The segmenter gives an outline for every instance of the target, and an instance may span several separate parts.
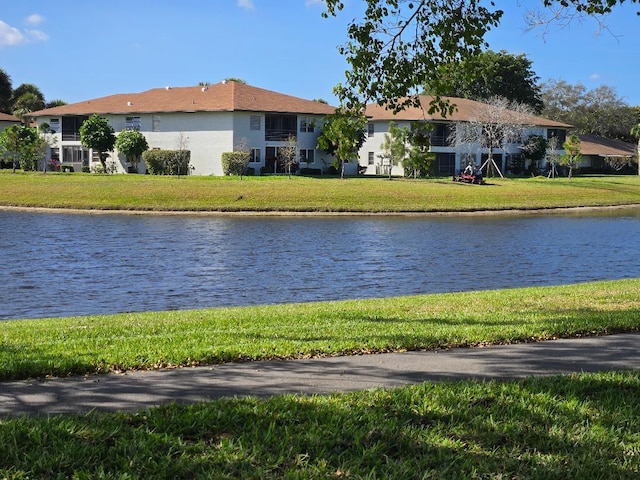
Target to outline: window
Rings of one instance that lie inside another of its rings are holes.
[[[286,141],[291,136],[296,136],[297,130],[297,116],[290,114],[265,114],[265,141]]]
[[[250,130],[255,131],[260,131],[261,129],[261,116],[259,115],[251,115],[250,118]]]
[[[374,152],[368,152],[368,165],[374,165],[375,161]]]
[[[156,115],[153,115],[152,118],[152,131],[155,132],[156,132],[160,131],[160,116]]]
[[[62,162],[68,164],[76,164],[89,165],[89,150],[84,147],[80,146],[66,146],[66,145],[62,147]],[[98,154],[95,151],[94,156]]]
[[[369,122],[367,126],[368,130],[368,137],[373,137],[374,135],[374,124],[373,122]]]
[[[62,141],[79,141],[80,139],[79,129],[83,122],[89,118],[86,116],[62,116]]]
[[[59,133],[61,129],[60,123],[60,119],[58,118],[54,118],[49,120],[49,125],[51,133],[52,132]]]
[[[310,117],[301,117],[300,124],[300,132],[314,133],[314,122],[312,118]]]
[[[553,138],[557,138],[557,149],[561,149],[563,144],[566,140],[566,134],[567,134],[566,130],[562,129],[547,129],[547,140],[551,140]]]
[[[455,172],[455,153],[437,153],[435,161],[435,170],[437,175],[442,176],[453,175]]]
[[[252,148],[250,151],[250,157],[249,162],[252,163],[259,163],[261,160],[261,151],[260,149]]]
[[[134,116],[130,117],[126,117],[125,124],[125,130],[140,130],[141,128],[141,117],[137,116]]]
[[[454,142],[453,141],[452,136],[453,130],[451,124],[437,123],[434,126],[431,136],[431,146],[452,146]]]
[[[300,157],[300,161],[303,162],[310,163],[314,163],[315,155],[315,151],[312,149],[300,149],[299,155]]]

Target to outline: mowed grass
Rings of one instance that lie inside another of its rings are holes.
[[[0,478],[15,479],[290,479],[531,479],[549,480],[636,479],[640,477],[640,372],[616,372],[511,381],[425,383],[411,387],[325,396],[278,396],[263,401],[255,398],[227,399],[187,406],[173,404],[134,413],[93,414],[78,416],[26,417],[0,420]]]
[[[77,375],[152,368],[214,364],[222,362],[370,353],[533,341],[578,335],[589,335],[638,330],[640,326],[640,278],[562,286],[441,294],[375,299],[210,309],[204,310],[134,313],[52,319],[3,321],[0,333],[0,381],[32,377]]]
[[[448,178],[420,179],[394,179],[357,177],[342,179],[331,177],[245,177],[241,180],[237,177],[167,177],[143,175],[116,175],[17,173],[3,170],[0,174],[0,206],[11,206],[107,210],[261,212],[349,212],[368,213],[439,212],[520,209],[546,209],[560,207],[627,205],[640,203],[640,178],[636,176],[597,176],[549,179],[545,177],[508,179],[488,179],[488,185],[481,186],[457,183]]]
[[[0,479],[80,479],[278,479],[283,478],[414,479],[488,478],[493,479],[636,479],[640,474],[640,372],[628,371],[503,381],[460,381],[430,382],[401,388],[319,396],[277,396],[267,399],[231,398],[188,405],[170,404],[133,413],[97,413],[62,416],[0,418]],[[640,322],[640,279],[560,286],[349,301],[51,319],[5,321],[0,338],[0,371],[4,379],[50,374],[96,373],[112,370],[212,363],[235,360],[345,354],[524,341],[639,330]]]

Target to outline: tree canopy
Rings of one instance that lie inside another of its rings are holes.
[[[584,134],[588,133],[625,141],[633,141],[630,130],[638,121],[637,111],[618,96],[613,88],[606,86],[601,86],[589,91],[581,82],[573,85],[561,80],[551,80],[542,84],[541,88],[544,105],[542,115],[550,119],[567,123],[573,126],[575,132]]]
[[[339,109],[337,109],[334,113],[326,116],[323,123],[321,132],[318,138],[318,148],[334,156],[337,162],[341,176],[344,176],[344,162],[358,157],[358,152],[365,139],[365,135],[366,119],[362,113]]]
[[[441,68],[440,79],[444,81],[439,92],[429,92],[429,85],[425,85],[428,94],[432,93],[481,101],[485,101],[495,97],[501,97],[513,102],[530,106],[534,111],[539,113],[543,106],[539,84],[539,78],[532,69],[532,61],[524,54],[515,55],[503,50],[496,52],[488,50],[466,59],[456,65],[448,65],[449,69]]]
[[[396,112],[410,105],[419,106],[418,92],[426,85],[429,91],[436,94],[429,108],[430,112],[441,109],[444,113],[452,107],[438,97],[448,88],[446,76],[441,77],[441,72],[450,70],[479,54],[488,47],[485,37],[490,30],[498,26],[504,12],[496,7],[494,3],[481,0],[419,0],[411,1],[389,0],[365,0],[366,6],[363,18],[353,20],[348,27],[348,41],[338,49],[345,56],[349,66],[344,84],[337,85],[335,90],[342,104],[348,107],[355,107],[371,102],[388,103]],[[553,18],[605,14],[626,0],[540,0],[540,8],[555,8]],[[324,0],[326,4],[325,16],[336,16],[344,6],[344,0]],[[640,0],[627,0],[639,4]]]
[[[43,157],[46,145],[35,129],[22,125],[13,125],[0,132],[0,147],[12,161],[14,173],[18,166],[26,171],[37,169],[37,160]]]
[[[85,119],[80,128],[80,138],[82,145],[88,148],[95,149],[98,153],[102,166],[105,172],[107,171],[106,166],[106,159],[108,152],[114,149],[116,138],[114,130],[105,118],[93,113],[86,121]]]
[[[11,78],[4,70],[0,68],[0,112],[7,113],[12,113],[12,104],[13,90]]]
[[[115,146],[118,150],[120,152],[126,156],[127,160],[133,168],[137,164],[141,155],[149,148],[148,143],[144,135],[137,130],[123,130],[118,135],[116,139]]]

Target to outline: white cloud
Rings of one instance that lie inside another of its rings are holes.
[[[238,0],[237,5],[242,8],[249,10],[254,10],[255,8],[253,2],[253,0]]]
[[[589,77],[590,80],[595,81],[599,80],[602,77],[599,74],[595,73],[593,75],[592,73]]]
[[[49,39],[48,35],[40,30],[34,29],[30,29],[25,31],[29,37],[29,38],[34,40],[35,41],[46,41]]]
[[[27,25],[34,26],[35,26],[39,25],[45,21],[45,17],[39,14],[33,14],[29,16],[28,16],[25,21]]]
[[[42,42],[47,41],[49,37],[46,33],[38,29],[29,29],[21,30],[8,24],[1,20],[0,21],[0,48],[10,46],[16,46],[34,42]],[[32,25],[36,25],[44,21],[44,17],[34,14],[26,19],[26,23]]]
[[[22,44],[27,42],[25,35],[16,28],[11,26],[0,20],[0,47],[7,46],[14,46]]]

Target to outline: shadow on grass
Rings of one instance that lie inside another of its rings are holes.
[[[39,478],[67,477],[198,478],[463,478],[480,477],[560,479],[573,478],[637,478],[640,467],[638,436],[640,429],[640,376],[637,372],[512,381],[427,383],[400,389],[371,391],[327,397],[278,396],[264,400],[253,398],[221,400],[187,406],[172,404],[131,414],[92,414],[84,416],[15,419],[1,423],[0,446],[8,453],[0,458],[0,473]]]

